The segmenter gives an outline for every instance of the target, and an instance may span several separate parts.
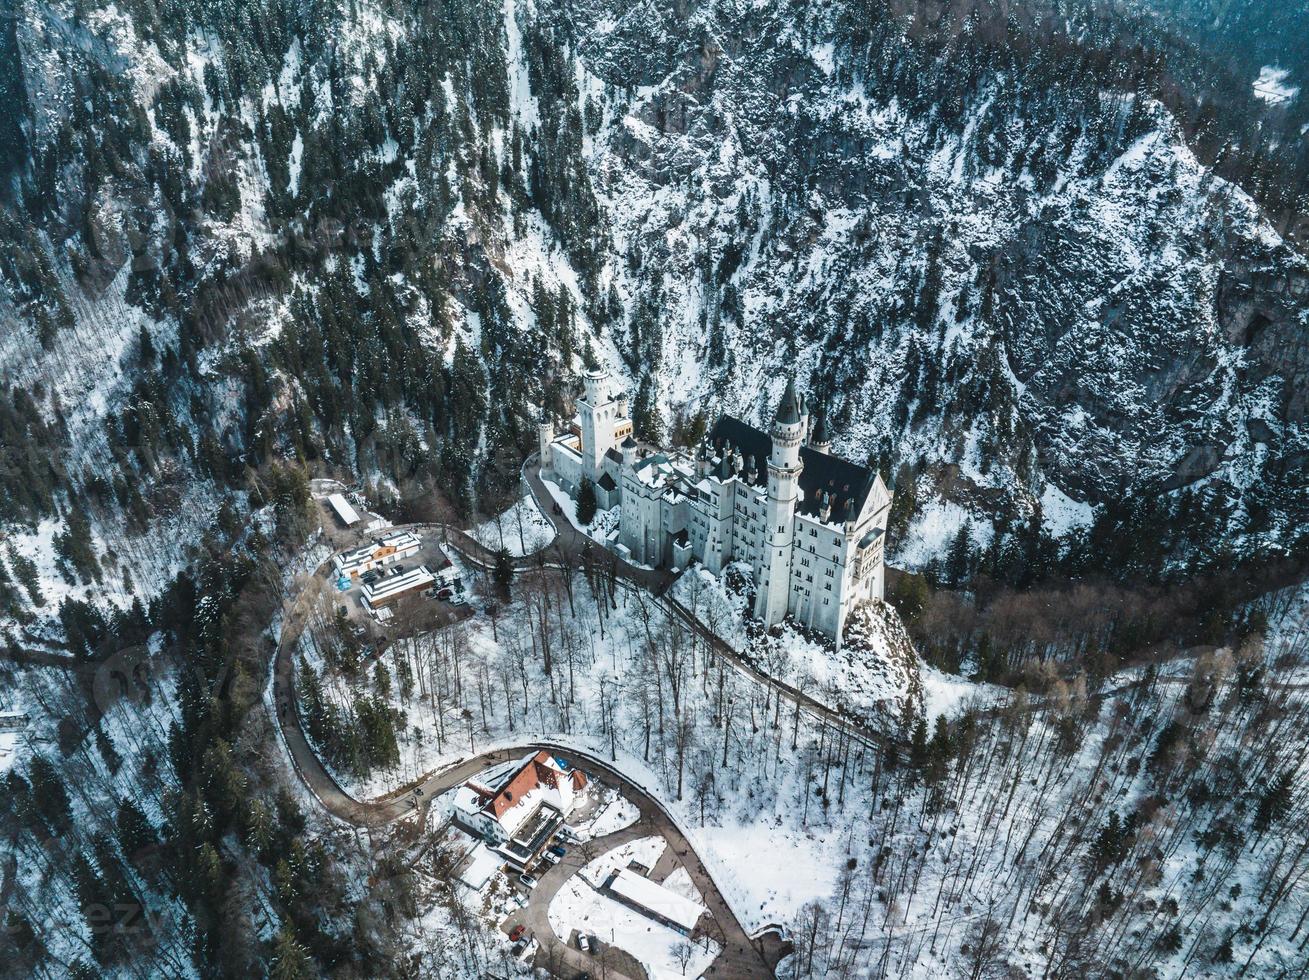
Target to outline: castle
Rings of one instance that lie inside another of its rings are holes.
[[[847,619],[856,604],[884,594],[883,546],[892,495],[876,471],[832,455],[824,417],[812,418],[789,380],[769,433],[722,414],[693,457],[681,452],[641,450],[633,437],[626,399],[603,370],[588,371],[574,423],[562,435],[546,420],[539,428],[542,475],[554,480],[575,497],[584,479],[592,481],[599,508],[620,507],[618,551],[634,562],[657,567],[686,568],[694,558],[715,575],[733,561],[750,565],[756,586],[755,616],[771,627],[786,616],[839,642]]]

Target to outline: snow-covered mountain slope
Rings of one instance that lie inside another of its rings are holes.
[[[951,463],[949,492],[978,510],[1032,512],[1048,488],[1093,505],[1190,486],[1224,515],[1227,533],[1250,548],[1275,544],[1304,504],[1294,484],[1303,467],[1308,265],[1282,242],[1243,191],[1215,178],[1195,160],[1172,119],[1157,102],[1071,81],[1041,93],[1003,72],[982,72],[953,105],[908,106],[888,68],[865,64],[842,38],[841,11],[828,5],[804,20],[750,5],[700,4],[683,23],[679,10],[647,4],[616,21],[597,3],[591,21],[579,28],[581,61],[621,95],[595,140],[591,168],[614,228],[618,278],[631,309],[655,311],[657,344],[643,346],[632,363],[655,362],[662,394],[674,412],[726,404],[762,420],[791,368],[832,400],[839,451],[889,462]],[[672,47],[649,40],[672,36],[699,41]]]
[[[9,172],[0,259],[0,369],[32,402],[14,407],[3,477],[12,520],[33,523],[88,509],[95,552],[168,519],[170,542],[195,543],[223,505],[241,513],[253,473],[288,457],[340,475],[359,474],[413,500],[436,489],[467,509],[508,484],[532,442],[539,406],[566,411],[574,377],[588,359],[607,361],[631,384],[639,425],[651,438],[686,438],[697,414],[727,409],[762,421],[791,370],[830,408],[838,451],[882,465],[908,500],[898,559],[912,567],[940,554],[960,518],[981,544],[1042,523],[1055,536],[1163,493],[1176,524],[1173,558],[1254,554],[1291,547],[1305,516],[1306,267],[1241,188],[1211,175],[1161,101],[1166,85],[1067,31],[1045,47],[997,41],[992,20],[955,9],[932,26],[891,5],[836,1],[811,5],[517,0],[495,5],[321,4],[88,4],[26,0],[4,43],[16,53],[3,78],[25,152]]]

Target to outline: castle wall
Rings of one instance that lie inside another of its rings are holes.
[[[826,523],[814,514],[798,512],[805,500],[797,482],[805,468],[798,458],[794,422],[773,432],[774,452],[768,463],[769,485],[759,486],[749,471],[720,478],[719,461],[712,470],[680,454],[657,454],[638,461],[630,446],[624,461],[602,455],[594,461],[595,475],[610,474],[617,486],[608,494],[596,493],[601,506],[622,505],[618,542],[634,562],[651,566],[680,567],[693,557],[716,575],[733,561],[749,564],[758,590],[754,614],[771,625],[789,614],[797,623],[838,639],[850,611],[860,602],[884,595],[883,547],[891,494],[877,477],[857,518],[847,523]],[[592,458],[567,446],[567,436],[550,446],[556,480],[574,496]],[[685,545],[674,545],[681,531],[687,532]],[[596,432],[596,425],[583,425],[584,432]],[[598,412],[592,421],[610,421]],[[583,403],[579,407],[583,416],[591,409]],[[752,456],[745,464],[762,461]]]
[[[582,459],[580,455],[559,441],[551,443],[551,466],[554,481],[574,498],[579,490],[583,471]]]
[[[793,546],[792,572],[790,585],[789,610],[797,621],[807,626],[835,635],[837,626],[842,621],[841,606],[849,603],[847,555],[848,541],[843,531],[804,515],[796,515],[796,531]]]

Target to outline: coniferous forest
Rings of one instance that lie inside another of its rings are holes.
[[[1309,551],[1309,6],[1268,0],[699,2],[582,0],[11,0],[0,12],[0,932],[0,975],[54,977],[528,976],[499,926],[500,895],[468,900],[450,841],[425,823],[336,820],[298,773],[283,727],[289,710],[342,792],[382,800],[458,755],[551,734],[635,765],[699,851],[721,830],[785,826],[798,864],[821,851],[808,892],[728,882],[723,901],[756,907],[789,949],[778,976],[1305,976],[1309,944],[1304,618]],[[617,378],[642,447],[695,448],[722,411],[766,427],[788,377],[822,410],[837,454],[879,473],[890,490],[886,603],[847,647],[735,620],[753,588],[731,579],[645,592],[620,574],[600,539],[613,524],[587,478],[572,511],[533,506],[523,481],[545,419],[566,431],[589,368]],[[323,503],[330,489],[396,526],[425,528],[460,554],[470,600],[440,623],[415,614],[357,629],[320,569],[349,543]],[[294,667],[294,692],[277,674],[283,647]],[[537,975],[576,974],[541,954]]]

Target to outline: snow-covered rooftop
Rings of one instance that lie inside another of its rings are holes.
[[[339,518],[348,527],[360,521],[360,516],[341,493],[333,493],[328,496],[327,501]]]
[[[365,583],[362,590],[363,597],[370,605],[408,591],[432,584],[436,579],[424,565],[401,574],[385,577],[375,584]]]
[[[705,906],[691,899],[678,894],[628,869],[618,871],[610,884],[610,890],[631,902],[654,913],[669,922],[691,931],[702,914],[706,912]]]

